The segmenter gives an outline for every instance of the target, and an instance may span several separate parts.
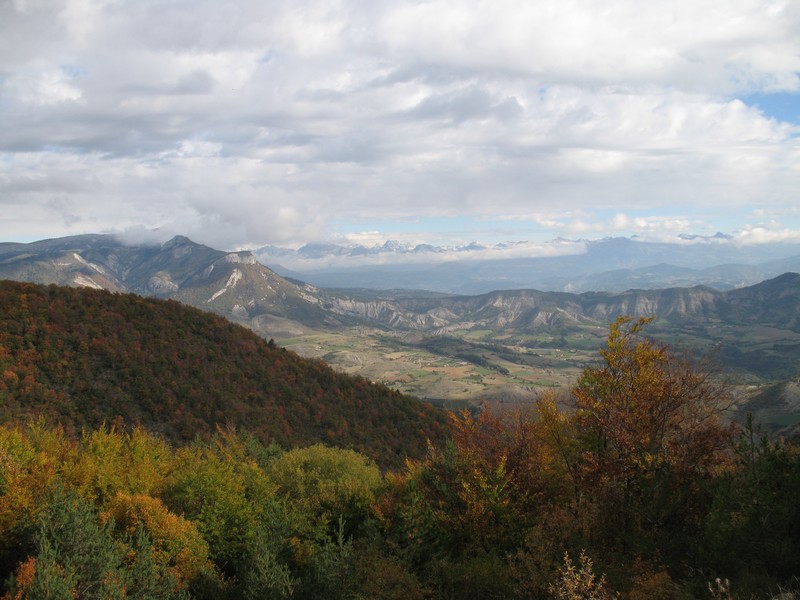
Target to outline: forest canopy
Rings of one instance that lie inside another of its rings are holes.
[[[0,281],[0,423],[43,417],[73,433],[119,419],[124,424],[139,424],[178,443],[212,435],[218,426],[244,427],[264,443],[276,442],[287,448],[321,442],[357,450],[386,466],[401,466],[406,457],[422,457],[428,440],[442,440],[446,432],[446,416],[428,404],[365,379],[337,372],[320,360],[304,359],[221,317],[174,302],[84,288],[79,289]]]

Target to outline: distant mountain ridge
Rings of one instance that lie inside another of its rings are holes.
[[[800,275],[788,274],[751,286],[722,292],[707,286],[628,290],[624,292],[551,292],[528,289],[495,291],[476,295],[453,295],[418,292],[334,291],[286,279],[259,263],[252,252],[221,252],[179,236],[159,246],[126,246],[112,236],[88,235],[23,244],[0,244],[0,278],[64,285],[92,287],[170,299],[227,316],[265,334],[286,324],[326,329],[336,329],[360,324],[441,333],[453,328],[483,327],[533,330],[573,323],[594,323],[603,326],[620,315],[652,315],[667,322],[682,323],[700,319],[716,319],[776,325],[794,330],[798,325],[800,301]]]
[[[724,292],[703,286],[657,290],[631,290],[623,293],[591,292],[576,294],[530,290],[499,291],[473,296],[403,297],[392,301],[378,300],[357,302],[341,300],[328,307],[337,312],[378,321],[388,326],[445,332],[450,328],[463,328],[468,324],[476,328],[487,327],[495,329],[512,328],[522,331],[535,331],[558,325],[589,323],[604,325],[622,315],[649,316],[675,324],[711,319],[775,325],[800,332],[800,274],[788,273],[774,279],[746,288]]]
[[[195,243],[180,235],[161,245],[128,246],[112,235],[86,235],[35,242],[28,244],[0,243],[0,278],[46,284],[89,287],[175,300],[242,321],[249,321],[264,315],[273,318],[283,318],[313,326],[339,326],[348,322],[341,317],[331,322],[332,314],[320,308],[318,302],[309,300],[309,292],[302,286],[291,283],[257,262],[251,252],[224,252]]]
[[[506,243],[489,246],[474,243],[453,247],[437,247],[425,244],[417,245],[389,241],[380,246],[309,244],[296,250],[264,246],[254,251],[259,261],[282,274],[328,288],[423,289],[447,293],[478,294],[505,289],[533,289],[570,292],[599,291],[619,292],[634,288],[651,289],[705,285],[721,290],[744,287],[789,271],[800,271],[800,244],[780,243],[744,247],[735,245],[728,236],[718,234],[714,236],[681,236],[679,243],[660,243],[639,241],[628,238],[609,238],[601,240],[554,240],[548,244]]]

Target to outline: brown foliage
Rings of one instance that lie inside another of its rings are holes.
[[[230,424],[249,431],[266,443],[275,441],[284,446],[302,446],[317,442],[351,447],[369,455],[383,466],[400,466],[406,455],[421,457],[427,439],[442,440],[445,434],[445,416],[431,406],[381,385],[334,371],[322,361],[306,359],[257,337],[253,332],[219,317],[184,305],[99,290],[65,288],[4,281],[0,287],[0,423],[43,416],[50,422],[62,422],[68,433],[114,421],[158,431],[171,440],[187,441],[199,436],[210,439],[218,425]]]
[[[24,600],[27,596],[27,591],[34,579],[36,571],[36,561],[35,557],[31,557],[19,564],[14,574],[14,580],[16,589],[13,595],[9,592],[0,597],[0,600]]]
[[[605,362],[602,367],[586,369],[573,390],[577,413],[577,424],[589,443],[587,457],[588,474],[598,480],[605,478],[629,478],[638,473],[656,471],[666,465],[686,473],[707,473],[719,464],[722,450],[728,446],[730,430],[720,423],[719,414],[730,405],[722,388],[714,384],[709,373],[697,369],[687,357],[673,355],[667,348],[636,336],[652,319],[639,318],[636,322],[627,317],[618,319],[611,326],[606,348],[599,350]]]

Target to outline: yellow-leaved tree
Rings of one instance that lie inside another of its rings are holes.
[[[585,369],[572,390],[575,406],[574,417],[580,450],[578,468],[572,470],[580,479],[577,483],[586,502],[591,498],[603,520],[593,532],[618,551],[660,560],[686,551],[685,541],[702,526],[702,517],[710,499],[704,488],[708,478],[726,465],[731,428],[720,415],[730,404],[724,388],[716,383],[710,373],[689,356],[677,354],[643,336],[641,331],[654,319],[621,317],[611,324],[605,348],[601,349],[602,365]]]

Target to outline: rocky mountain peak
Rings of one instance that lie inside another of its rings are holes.
[[[244,264],[248,264],[252,265],[257,263],[256,257],[249,251],[240,251],[242,252],[227,253],[221,260],[227,263]]]
[[[170,249],[179,246],[190,244],[195,245],[189,238],[181,235],[177,235],[162,244],[162,249]]]

